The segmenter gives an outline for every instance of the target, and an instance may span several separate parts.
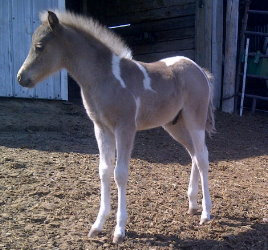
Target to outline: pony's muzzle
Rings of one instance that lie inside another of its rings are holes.
[[[20,85],[24,87],[32,87],[32,83],[31,79],[30,79],[25,75],[27,74],[22,73],[19,71],[17,75],[17,79]]]

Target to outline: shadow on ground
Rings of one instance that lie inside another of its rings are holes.
[[[26,148],[44,151],[69,152],[73,152],[85,154],[98,154],[97,144],[94,135],[93,126],[87,117],[82,105],[61,102],[28,100],[0,99],[0,145],[12,148]],[[240,159],[268,154],[268,119],[267,114],[259,114],[251,115],[247,114],[243,117],[216,112],[216,122],[217,132],[212,139],[207,140],[211,161]],[[184,149],[176,142],[161,128],[139,132],[136,137],[135,145],[132,157],[141,159],[151,162],[168,163],[177,162],[183,165],[190,163],[190,158]]]
[[[137,244],[148,245],[152,247],[169,247],[172,249],[267,249],[268,245],[268,236],[264,233],[268,231],[268,224],[261,223],[257,223],[251,226],[247,226],[248,230],[240,233],[236,235],[225,235],[222,240],[204,239],[181,239],[178,232],[178,235],[149,234],[147,233],[143,234],[139,234],[130,230],[127,234],[127,238]],[[241,220],[241,223],[237,224],[237,227],[246,226]]]

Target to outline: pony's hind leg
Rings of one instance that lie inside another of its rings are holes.
[[[198,210],[198,202],[197,204],[198,192],[199,172],[196,163],[196,161],[194,161],[194,148],[190,134],[185,125],[182,119],[179,119],[176,124],[174,124],[170,123],[162,127],[174,138],[174,139],[185,147],[191,157],[192,161],[192,166],[189,184],[188,189],[188,193],[187,191],[189,202],[189,208],[188,213],[192,215],[196,214]]]
[[[193,159],[193,156],[192,159],[192,166],[189,183],[188,188],[188,193],[187,191],[189,203],[189,208],[188,212],[190,215],[194,215],[197,214],[198,210],[198,205],[197,201],[198,197],[198,193],[199,173],[196,163]]]
[[[208,159],[208,151],[205,142],[205,130],[197,130],[195,129],[190,131],[191,136],[194,147],[194,153],[193,160],[198,168],[201,180],[202,192],[203,197],[202,202],[202,212],[201,217],[200,224],[202,224],[210,220],[210,212],[212,205],[210,197],[208,179],[209,162]]]
[[[97,218],[95,222],[92,226],[88,236],[92,237],[96,236],[99,232],[101,232],[106,219],[109,214],[111,209],[110,200],[110,187],[111,177],[113,173],[115,158],[115,139],[113,134],[107,129],[105,127],[101,127],[96,124],[94,124],[95,133],[98,145],[100,155],[99,164],[99,174],[101,182],[101,199],[99,212]]]
[[[192,175],[197,177],[196,168],[198,169],[201,181],[202,193],[203,196],[202,201],[202,212],[201,216],[200,225],[210,220],[210,211],[212,206],[210,197],[208,179],[208,172],[209,168],[208,153],[207,147],[205,141],[205,130],[207,119],[207,115],[208,105],[204,98],[197,95],[195,100],[196,102],[195,109],[192,103],[185,103],[182,112],[182,119],[188,132],[190,136],[193,148],[192,160],[194,167]],[[191,194],[191,186],[189,185],[188,193]],[[202,99],[197,99],[199,97]],[[190,181],[191,184],[191,178]]]
[[[207,115],[207,109],[206,105],[202,105],[200,102],[199,109],[193,111],[192,107],[186,105],[182,114],[185,126],[189,132],[193,146],[193,151],[192,162],[196,165],[200,175],[202,191],[203,198],[202,199],[202,212],[201,216],[200,225],[210,220],[210,211],[212,206],[210,197],[208,179],[208,172],[209,168],[208,153],[207,147],[205,141],[205,130]]]

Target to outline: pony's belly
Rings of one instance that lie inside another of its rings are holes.
[[[138,119],[136,123],[137,127],[136,125],[137,130],[146,130],[162,126],[168,123],[173,121],[176,116],[179,112],[179,110],[173,111],[172,109],[170,112],[170,109],[169,112],[164,113],[166,114],[150,114],[146,116],[145,115],[142,119]]]
[[[162,126],[170,122],[172,122],[182,108],[182,101],[176,95],[175,97],[167,98],[163,98],[156,100],[155,100],[148,102],[141,102],[140,108],[137,116],[136,117],[136,126],[138,130],[144,130]]]

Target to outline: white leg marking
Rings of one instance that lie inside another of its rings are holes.
[[[114,243],[118,243],[118,242],[122,241],[125,235],[125,228],[127,220],[128,215],[127,214],[126,193],[128,176],[128,167],[132,149],[133,144],[135,135],[135,131],[128,128],[126,129],[120,129],[116,131],[116,141],[117,159],[116,166],[114,172],[114,176],[115,180],[118,190],[118,207],[116,219],[116,225],[114,233]]]
[[[116,218],[117,223],[115,228],[114,235],[120,235],[124,237],[125,235],[125,228],[127,220],[128,215],[127,212],[126,197],[126,193],[128,174],[128,164],[127,162],[123,164],[117,163],[114,175],[118,190],[118,208]]]
[[[190,214],[194,214],[197,211],[198,207],[197,201],[198,195],[198,190],[199,172],[195,161],[192,157],[192,167],[188,189],[189,208],[189,212]]]
[[[193,160],[197,166],[198,169],[200,174],[202,190],[203,197],[202,202],[202,211],[200,224],[202,224],[207,221],[210,220],[210,212],[212,204],[211,202],[209,190],[208,177],[209,164],[208,157],[208,153],[207,148],[205,144],[205,131],[194,131],[191,133],[192,135],[194,146],[194,153]]]
[[[121,76],[120,64],[121,58],[118,56],[114,54],[112,56],[112,72],[115,77],[120,83],[120,85],[124,88],[126,88],[126,85],[124,81]]]
[[[89,233],[89,237],[95,236],[99,232],[102,230],[104,224],[106,219],[109,214],[111,209],[110,200],[110,187],[111,177],[113,173],[115,157],[115,139],[113,135],[108,131],[102,129],[95,124],[94,123],[95,132],[100,154],[99,170],[99,174],[101,182],[101,199],[99,212],[96,220],[94,224],[93,224]]]
[[[139,63],[135,61],[133,61],[138,67],[142,72],[144,76],[143,83],[143,85],[146,90],[150,90],[151,91],[156,92],[156,91],[152,89],[151,84],[151,79],[148,74],[145,68]]]

